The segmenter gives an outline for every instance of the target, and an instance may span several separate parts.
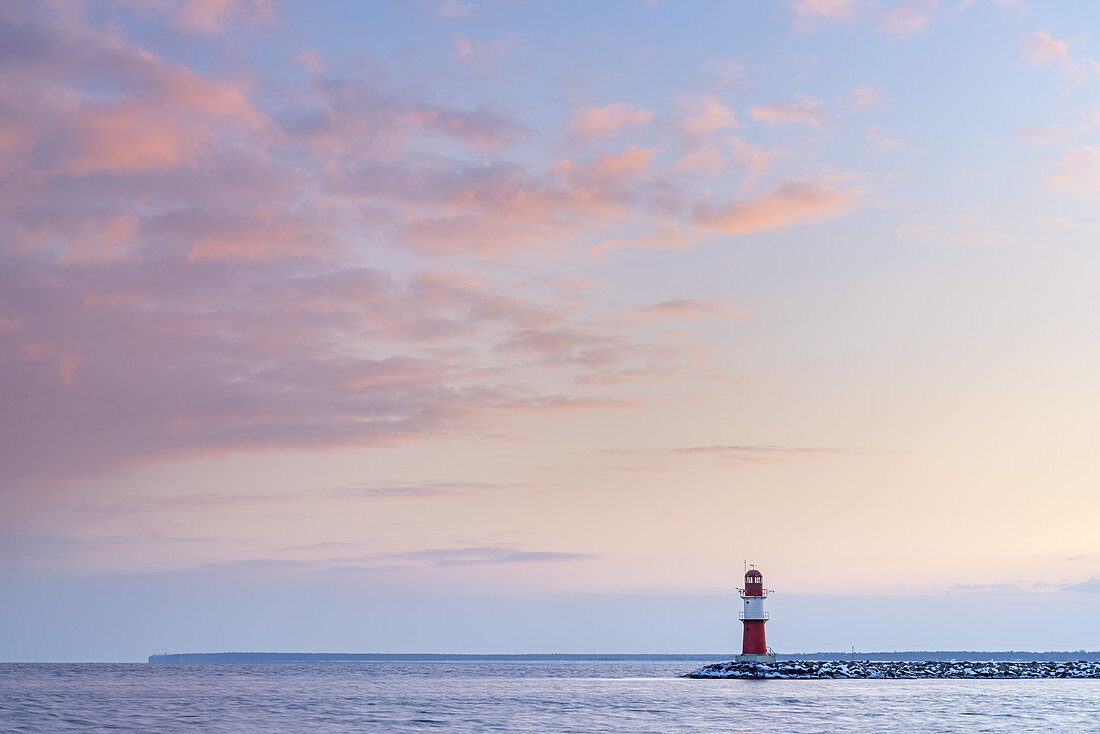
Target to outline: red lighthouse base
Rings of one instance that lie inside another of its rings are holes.
[[[744,629],[742,653],[736,657],[736,662],[743,663],[774,663],[777,658],[767,650],[764,627],[766,620],[743,620]]]
[[[767,655],[767,650],[764,625],[766,620],[743,620],[744,628],[742,653],[748,655]]]

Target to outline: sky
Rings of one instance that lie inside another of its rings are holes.
[[[0,3],[0,604],[0,660],[139,660],[161,651],[532,652],[738,652],[737,591],[746,562],[758,564],[772,590],[769,642],[777,651],[933,649],[1100,649],[1100,463],[1100,303],[1095,286],[1100,260],[1100,5],[1036,0],[546,1],[53,0]]]

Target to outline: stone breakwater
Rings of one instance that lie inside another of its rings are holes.
[[[931,679],[935,678],[970,679],[1100,678],[1100,662],[1059,662],[1037,661],[1024,662],[964,661],[893,661],[889,662],[855,661],[805,661],[791,660],[772,663],[746,663],[726,662],[707,665],[681,676],[691,678],[749,679]]]

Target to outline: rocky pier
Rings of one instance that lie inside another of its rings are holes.
[[[712,679],[1022,679],[1069,678],[1100,679],[1100,662],[1008,661],[835,661],[785,660],[772,663],[748,663],[726,662],[710,664],[684,674],[686,678]]]

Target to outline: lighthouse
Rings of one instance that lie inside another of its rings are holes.
[[[742,654],[737,657],[737,662],[775,662],[775,657],[767,648],[765,636],[765,625],[769,616],[764,607],[764,601],[770,591],[763,587],[763,578],[761,572],[751,565],[745,574],[744,588],[738,590],[744,602],[743,609],[739,616],[743,623],[743,643]]]

